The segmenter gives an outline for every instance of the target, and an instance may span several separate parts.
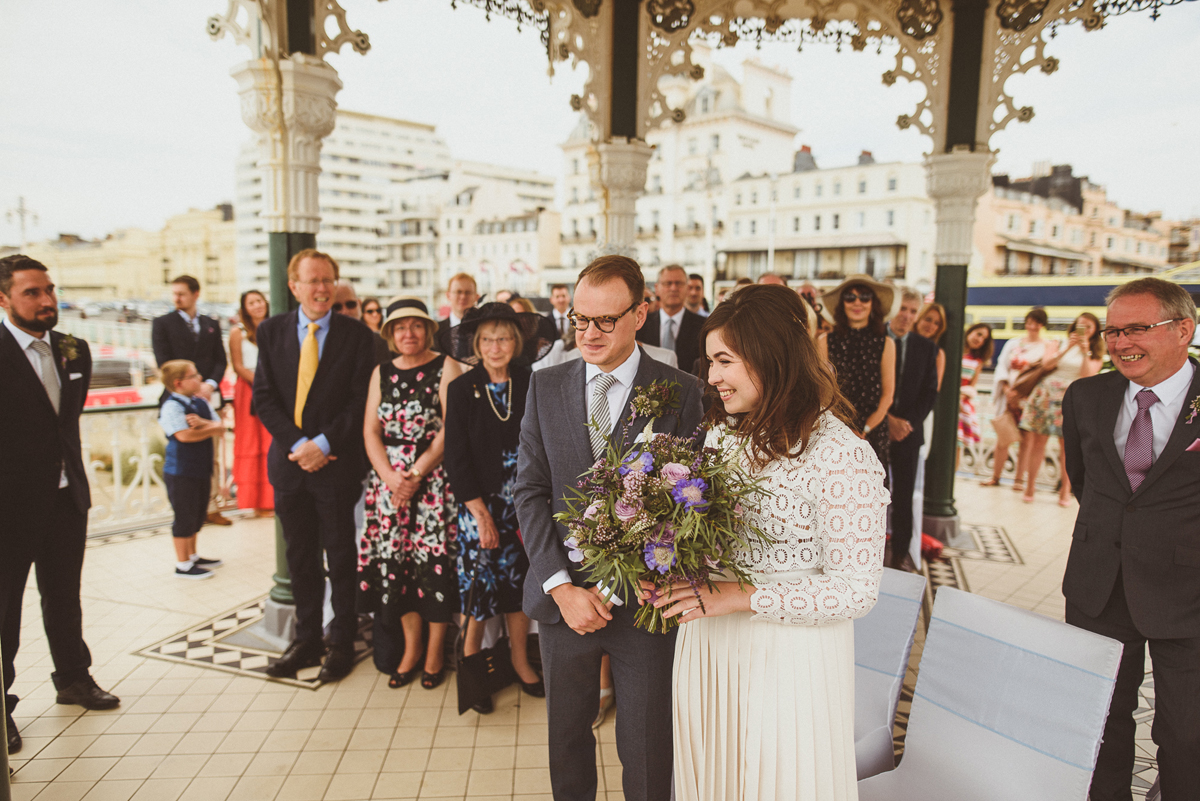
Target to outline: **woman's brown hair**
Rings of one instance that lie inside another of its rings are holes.
[[[937,333],[930,340],[938,344],[941,337],[947,329],[947,320],[945,308],[941,303],[933,302],[926,305],[919,313],[914,323],[913,330],[917,330],[923,319],[927,317],[930,313],[937,313],[939,321]]]
[[[986,323],[975,323],[968,328],[964,335],[964,351],[971,357],[987,365],[991,363],[994,353],[994,341],[991,326]],[[983,345],[976,349],[971,348],[966,342],[974,330],[983,330],[987,332],[987,337]]]
[[[866,284],[850,284],[843,288],[843,294],[849,290],[860,291],[864,289],[872,293],[871,310],[866,327],[877,336],[883,336],[886,332],[884,321],[887,310],[883,308],[881,300],[872,287]],[[845,304],[840,296],[832,311],[836,330],[842,333],[848,332],[851,328],[848,316],[845,311]]]
[[[778,285],[749,285],[740,288],[715,308],[701,329],[701,342],[706,344],[709,333],[718,332],[727,346],[744,361],[760,393],[760,404],[750,412],[729,415],[715,388],[708,384],[709,360],[702,359],[702,373],[710,405],[705,421],[709,427],[733,419],[733,429],[747,438],[752,461],[759,467],[774,459],[786,458],[804,450],[821,415],[828,410],[847,425],[853,426],[853,409],[840,391],[831,368],[819,357],[815,343],[807,328],[807,315],[802,301],[794,291]]]
[[[1068,331],[1068,335],[1075,332],[1078,326],[1078,322],[1081,318],[1090,320],[1094,327],[1094,331],[1088,342],[1088,352],[1087,356],[1092,359],[1103,359],[1106,353],[1106,346],[1103,339],[1101,324],[1097,316],[1089,312],[1083,312],[1073,321]]]
[[[251,289],[246,291],[241,294],[239,304],[239,318],[244,329],[248,340],[252,343],[256,344],[256,331],[257,325],[247,310],[246,305],[246,301],[251,294],[257,295],[263,299],[266,306],[266,316],[270,317],[270,309],[269,302],[264,294],[258,290]]]

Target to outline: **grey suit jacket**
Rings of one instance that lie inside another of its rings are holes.
[[[567,569],[576,585],[586,585],[586,577],[568,558],[563,542],[568,535],[566,527],[554,521],[553,515],[566,509],[566,493],[594,463],[587,424],[586,393],[586,363],[580,359],[535,372],[530,381],[521,433],[517,478],[514,495],[523,541],[531,564],[524,586],[524,608],[529,617],[544,623],[557,623],[561,618],[556,602],[542,590],[542,584],[559,571]],[[702,414],[700,385],[695,377],[651,359],[643,350],[630,401],[636,389],[661,380],[673,380],[679,384],[681,405],[678,415],[659,418],[654,425],[655,432],[683,436],[698,435]],[[648,418],[632,419],[628,402],[612,434],[613,441],[624,436],[626,446],[643,430]]]
[[[1063,429],[1067,471],[1080,506],[1063,583],[1065,599],[1090,617],[1099,617],[1107,604],[1120,571],[1131,618],[1143,636],[1156,639],[1200,637],[1200,452],[1187,452],[1187,448],[1200,437],[1200,418],[1189,424],[1190,402],[1200,394],[1200,369],[1197,370],[1168,443],[1136,493],[1132,490],[1114,440],[1114,429],[1128,381],[1116,371],[1072,382],[1063,401]]]

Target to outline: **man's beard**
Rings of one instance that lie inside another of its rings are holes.
[[[51,316],[48,318],[25,318],[21,316],[14,310],[10,308],[8,312],[14,323],[19,327],[28,331],[47,332],[56,326],[58,319],[58,313],[56,308],[51,310]]]

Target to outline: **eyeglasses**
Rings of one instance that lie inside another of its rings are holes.
[[[635,301],[629,307],[619,314],[614,316],[587,317],[576,313],[573,309],[568,313],[567,318],[573,328],[579,331],[586,331],[590,323],[595,325],[601,333],[612,333],[618,321],[627,314],[645,301]]]
[[[363,308],[363,314],[382,314],[382,310],[377,307],[372,308]]]
[[[352,311],[358,308],[359,303],[355,299],[350,301],[342,302],[336,302],[332,304],[332,311],[339,312],[344,308]],[[379,310],[373,310],[377,312]],[[368,311],[363,313],[369,313]]]
[[[841,299],[843,303],[848,303],[859,302],[868,303],[872,302],[874,298],[874,294],[868,290],[861,290],[857,292],[851,290],[842,294]]]
[[[505,346],[514,341],[514,337],[508,336],[503,337],[480,337],[480,345],[485,348],[493,346]]]
[[[1101,332],[1106,342],[1112,342],[1118,339],[1122,332],[1130,340],[1135,340],[1145,336],[1151,329],[1177,322],[1184,318],[1175,318],[1148,325],[1135,325],[1122,328],[1105,328]]]
[[[303,281],[295,281],[294,283],[307,286],[318,287],[331,287],[337,284],[337,279],[313,279],[315,280]]]

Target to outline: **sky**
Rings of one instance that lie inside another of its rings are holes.
[[[248,138],[230,69],[250,55],[228,37],[214,43],[204,30],[207,17],[225,10],[226,0],[57,0],[49,4],[3,0],[6,46],[0,50],[0,211],[10,211],[22,196],[38,220],[27,227],[29,240],[52,238],[63,232],[98,238],[123,227],[157,228],[171,215],[232,200],[236,151]],[[1200,216],[1200,9],[1191,4],[1166,9],[1156,24],[1144,13],[1112,19],[1103,31],[1088,33],[1080,25],[1065,26],[1047,48],[1062,61],[1058,73],[1015,76],[1007,86],[1020,106],[1033,105],[1036,118],[1029,124],[1012,123],[991,142],[999,151],[996,171],[1027,176],[1034,162],[1070,163],[1126,208],[1178,218]],[[351,26],[369,34],[373,48],[363,57],[348,47],[328,58],[345,84],[337,99],[342,108],[435,124],[455,157],[530,168],[558,177],[563,170],[559,146],[577,122],[568,99],[582,87],[585,69],[558,63],[552,79],[536,32],[503,19],[485,20],[482,10],[464,5],[453,11],[448,0],[343,0]],[[734,74],[746,57],[782,67],[794,77],[792,111],[798,146],[810,144],[820,166],[852,164],[861,150],[871,150],[878,161],[918,161],[931,145],[916,130],[899,131],[893,121],[914,108],[924,89],[901,82],[885,88],[879,76],[893,64],[895,50],[837,53],[832,46],[772,44],[760,49],[741,44],[716,55]],[[0,216],[0,244],[20,244],[17,222]]]

